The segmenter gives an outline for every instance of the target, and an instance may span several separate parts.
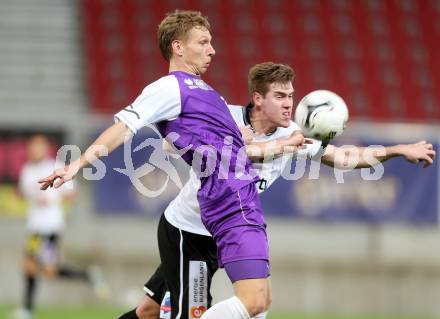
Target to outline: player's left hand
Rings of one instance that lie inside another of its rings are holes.
[[[432,164],[434,160],[437,152],[433,149],[433,145],[424,140],[417,143],[413,144],[404,145],[404,150],[403,155],[407,161],[415,164],[421,162],[419,161],[424,161],[425,163],[423,167],[424,169]]]
[[[254,139],[254,133],[252,127],[249,125],[245,126],[242,126],[239,128],[245,145],[249,145]]]
[[[307,144],[313,144],[313,140],[308,138],[305,138],[303,133],[299,130],[295,130],[287,139],[287,146],[292,146],[296,148],[297,149],[305,149],[307,146]]]

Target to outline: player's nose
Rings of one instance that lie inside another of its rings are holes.
[[[208,55],[210,56],[214,56],[216,53],[216,52],[212,45],[209,45],[208,51]]]

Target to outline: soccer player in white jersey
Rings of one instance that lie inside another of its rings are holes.
[[[59,255],[59,240],[64,227],[64,221],[63,202],[72,200],[75,194],[72,181],[57,189],[51,189],[45,192],[39,189],[37,181],[43,175],[51,173],[56,165],[55,160],[49,157],[50,143],[45,135],[34,135],[28,140],[27,153],[28,159],[21,171],[19,178],[19,192],[28,203],[27,228],[29,233],[25,249],[24,263],[25,289],[24,294],[23,307],[19,312],[18,316],[24,319],[32,317],[38,274],[41,273],[49,278],[64,278],[80,280],[91,283],[97,278],[88,270],[76,269],[64,264],[60,264]]]
[[[122,315],[118,319],[170,319],[171,304],[169,299],[179,300],[177,305],[178,319],[198,319],[211,305],[210,285],[212,277],[217,269],[216,246],[210,234],[203,225],[196,196],[200,183],[192,173],[189,180],[177,196],[166,209],[159,224],[158,239],[162,263],[144,287],[146,295],[139,304],[137,308]],[[247,127],[252,127],[252,139],[245,138],[251,151],[255,147],[266,149],[267,153],[249,154],[259,172],[260,179],[256,183],[259,192],[266,190],[281,174],[288,162],[285,157],[297,157],[296,153],[283,152],[287,141],[299,132],[299,127],[290,120],[293,106],[293,70],[286,65],[268,62],[255,65],[250,71],[248,85],[252,102],[247,107],[229,106],[230,111],[236,123],[248,135]],[[378,163],[396,156],[402,156],[414,163],[421,160],[431,164],[435,154],[430,144],[423,142],[415,144],[386,147],[387,153],[383,156],[375,155],[374,160]],[[321,141],[313,140],[313,144],[307,144],[305,148],[299,151],[301,157],[317,159],[330,166],[342,166],[345,159],[335,158],[338,148],[332,145],[322,145]],[[366,162],[362,148],[357,148],[359,157],[355,159],[358,163],[357,167],[369,167],[373,161]],[[252,318],[265,318],[265,312]]]

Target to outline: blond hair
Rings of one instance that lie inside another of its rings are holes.
[[[167,61],[170,61],[172,54],[172,47],[171,45],[174,40],[184,40],[190,30],[195,27],[206,28],[204,29],[210,30],[210,25],[206,17],[202,16],[201,12],[195,11],[175,10],[174,12],[168,13],[158,26],[157,37],[158,35],[159,44],[162,55]]]
[[[248,76],[248,86],[249,94],[252,96],[253,93],[258,92],[264,97],[269,90],[269,85],[273,83],[284,83],[291,82],[295,76],[293,69],[289,65],[270,62],[266,62],[257,64],[250,69]]]

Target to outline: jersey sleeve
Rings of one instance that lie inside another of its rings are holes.
[[[123,122],[134,134],[143,127],[150,124],[154,124],[162,121],[175,119],[181,112],[181,101],[179,84],[175,76],[172,75],[168,75],[145,87],[141,94],[136,98],[134,102],[116,114],[115,115],[115,122]]]

